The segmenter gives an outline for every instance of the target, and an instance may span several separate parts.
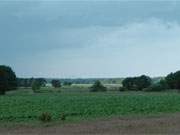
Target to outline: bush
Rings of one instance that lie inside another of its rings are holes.
[[[154,84],[149,87],[147,88],[142,89],[144,90],[142,91],[151,92],[156,92],[164,90],[162,86],[158,84]]]
[[[66,120],[66,116],[63,112],[60,117],[61,120],[64,121]]]
[[[152,92],[150,91],[154,92],[158,91],[157,92],[159,91],[163,91],[168,89],[168,86],[165,80],[161,80],[161,81],[155,84],[153,84],[149,87],[142,90],[145,91],[149,92],[147,91]]]
[[[51,115],[50,114],[50,113],[45,112],[43,113],[39,116],[39,120],[41,120],[43,122],[50,122],[52,119]]]
[[[32,89],[34,92],[38,92],[36,91],[39,90],[41,88],[41,84],[38,82],[40,81],[34,80],[32,84]]]
[[[91,92],[99,92],[97,91],[102,92],[103,92],[107,90],[107,88],[102,85],[100,81],[96,81],[90,89]]]
[[[159,83],[164,89],[169,89],[170,87],[168,85],[167,81],[163,79],[161,79]]]
[[[119,91],[124,92],[122,91],[127,91],[128,89],[124,87],[120,87],[119,90]]]
[[[17,79],[15,74],[11,68],[7,66],[0,66],[0,95],[4,95],[6,91],[16,89],[17,87]]]
[[[60,88],[61,86],[61,82],[58,80],[52,80],[51,83],[54,88]]]

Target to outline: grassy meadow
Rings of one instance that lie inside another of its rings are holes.
[[[176,92],[120,92],[116,90],[114,85],[108,92],[89,92],[88,90],[89,84],[88,86],[82,85],[73,85],[73,86],[56,89],[48,87],[43,88],[37,93],[33,93],[32,89],[24,89],[22,88],[16,91],[12,91],[8,92],[5,96],[0,96],[0,122],[35,122],[39,121],[39,117],[42,113],[47,112],[52,116],[52,121],[61,121],[61,116],[63,113],[66,117],[66,121],[74,121],[102,118],[121,116],[142,115],[155,115],[180,112],[180,94]]]

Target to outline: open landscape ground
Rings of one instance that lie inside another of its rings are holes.
[[[26,89],[8,93],[4,96],[0,96],[0,122],[6,121],[17,122],[30,122],[39,121],[39,116],[43,113],[49,113],[52,117],[52,121],[59,121],[62,114],[66,116],[66,121],[75,121],[87,119],[92,119],[101,117],[104,118],[116,116],[137,115],[148,115],[166,113],[173,113],[180,112],[180,94],[176,92],[130,92],[109,91],[107,92],[90,92],[84,89],[78,90],[72,88],[71,90],[66,89],[59,91],[60,90],[48,91],[43,89],[38,93],[34,93],[30,90]]]
[[[171,134],[169,135],[176,134],[180,134],[180,114],[173,114],[169,115],[170,114],[166,115],[153,117],[120,117],[103,120],[101,119],[88,122],[87,121],[83,121],[78,123],[66,124],[59,124],[47,126],[35,126],[23,125],[8,127],[0,127],[0,135],[53,135],[91,135],[89,134],[98,135],[115,135],[124,134],[129,135],[129,134],[133,135],[150,134]]]
[[[69,88],[65,87],[66,88],[57,89],[43,88],[37,93],[33,93],[32,89],[22,89],[15,91],[8,92],[5,96],[0,96],[0,127],[1,134],[72,134],[109,134],[128,133],[126,134],[135,133],[180,133],[179,124],[180,126],[180,95],[178,92],[170,90],[166,92],[121,92],[117,91],[97,92],[89,92],[87,87],[73,87]],[[48,123],[44,123],[39,120],[39,116],[45,112],[49,113],[52,117],[52,121]],[[65,120],[61,120],[62,114],[65,115]]]
[[[0,135],[107,135],[131,134],[133,135],[150,134],[161,134],[180,135],[180,52],[180,0],[69,0],[0,0]]]

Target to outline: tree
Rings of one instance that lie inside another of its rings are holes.
[[[107,88],[103,86],[99,80],[97,80],[90,89],[91,92],[98,92],[98,91],[102,92],[107,90]]]
[[[168,75],[167,76],[165,79],[169,87],[169,88],[174,89],[180,89],[180,71],[178,71],[174,73],[171,73]]]
[[[136,78],[137,89],[141,90],[150,86],[152,82],[151,78],[147,76],[143,75],[141,76]]]
[[[0,95],[4,95],[6,91],[16,89],[17,87],[17,81],[16,76],[13,70],[8,66],[1,65],[0,68]]]
[[[126,78],[122,81],[123,88],[124,87],[129,90],[132,90],[134,86],[134,79],[130,77]]]
[[[129,90],[143,90],[145,88],[149,87],[151,85],[152,81],[150,77],[143,75],[142,76],[136,77],[129,77],[124,79],[122,83],[124,85],[122,86]]]
[[[51,83],[54,88],[60,88],[61,86],[61,82],[58,80],[52,80]]]
[[[41,88],[41,85],[39,81],[35,79],[32,83],[32,90],[35,92]]]
[[[6,78],[5,73],[0,70],[0,95],[4,95],[6,90],[7,90],[8,86],[8,83]]]
[[[36,80],[40,83],[41,87],[45,87],[46,83],[47,83],[46,79],[42,78],[37,78]]]

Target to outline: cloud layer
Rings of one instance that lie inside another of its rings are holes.
[[[2,21],[0,21],[0,56],[1,64],[11,65],[15,70],[19,76],[29,77],[33,76],[56,77],[117,77],[137,75],[144,73],[153,76],[160,76],[179,69],[180,65],[178,62],[180,58],[178,53],[180,41],[179,39],[180,35],[179,15],[180,11],[180,2],[175,1],[169,2],[117,2],[112,1],[76,2],[59,2],[61,1],[47,2],[40,1],[36,2],[14,2],[0,2],[0,17]]]

